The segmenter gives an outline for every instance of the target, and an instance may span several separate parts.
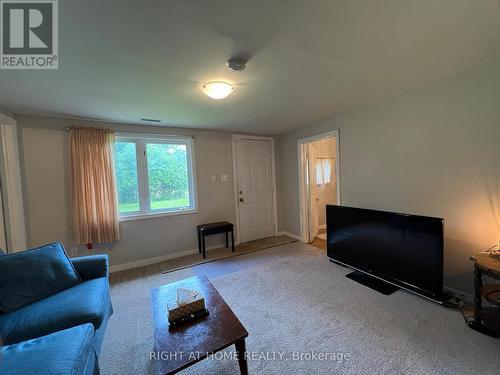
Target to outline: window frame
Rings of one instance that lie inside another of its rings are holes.
[[[125,221],[166,216],[171,216],[198,213],[197,187],[196,176],[194,137],[184,136],[129,133],[115,133],[115,142],[134,142],[136,147],[136,158],[138,187],[139,203],[140,211],[119,213],[118,193],[117,196],[118,215],[120,221]],[[176,208],[150,209],[150,198],[149,175],[147,155],[147,143],[162,144],[175,144],[186,145],[186,158],[188,177],[188,185],[190,202],[190,206],[186,208]],[[115,181],[117,192],[118,190],[118,181],[115,176]],[[115,175],[116,177],[116,166],[113,160],[113,165],[115,169]]]

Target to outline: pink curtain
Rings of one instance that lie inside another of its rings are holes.
[[[92,128],[75,128],[70,130],[70,156],[73,212],[74,218],[74,227],[77,241],[81,244],[103,243],[116,241],[120,239],[119,232],[116,191],[113,163],[114,134],[111,130]]]

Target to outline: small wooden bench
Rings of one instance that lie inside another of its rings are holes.
[[[203,258],[206,258],[205,236],[210,235],[224,233],[226,234],[226,248],[229,247],[228,240],[228,233],[231,232],[231,238],[232,252],[236,251],[235,250],[234,245],[234,225],[229,222],[224,221],[222,222],[210,223],[197,226],[198,233],[198,237],[199,253],[203,253]]]

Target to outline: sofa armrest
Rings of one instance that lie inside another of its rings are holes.
[[[97,278],[102,277],[108,277],[109,273],[109,260],[107,255],[103,254],[101,255],[84,256],[70,259],[79,275],[81,276],[82,280],[88,280]]]

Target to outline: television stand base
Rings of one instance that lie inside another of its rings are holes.
[[[393,285],[359,271],[354,271],[346,275],[346,277],[355,281],[361,284],[377,291],[385,295],[389,295],[400,289],[399,287]]]

